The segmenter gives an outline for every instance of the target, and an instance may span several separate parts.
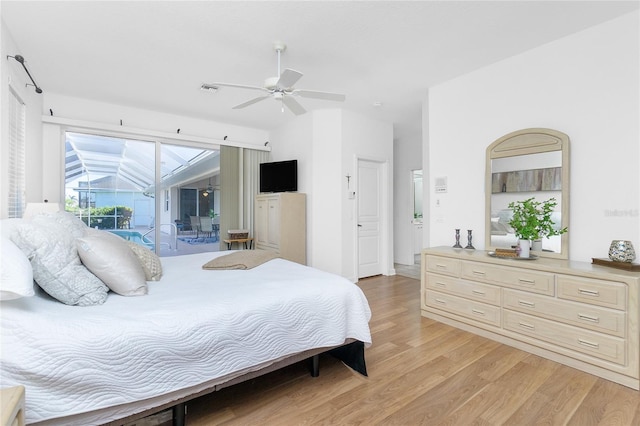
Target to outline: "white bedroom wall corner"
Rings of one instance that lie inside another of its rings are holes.
[[[345,226],[343,218],[342,175],[342,166],[340,158],[343,142],[342,130],[343,112],[339,109],[322,109],[313,111],[312,118],[313,186],[313,198],[311,202],[313,224],[311,230],[314,239],[313,243],[312,266],[344,276],[344,256],[347,255],[341,242],[345,231]]]

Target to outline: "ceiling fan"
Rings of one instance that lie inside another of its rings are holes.
[[[220,87],[230,87],[263,91],[262,95],[240,104],[233,107],[233,109],[241,109],[266,99],[271,98],[281,102],[283,112],[285,106],[296,115],[304,114],[306,110],[294,97],[302,97],[342,102],[345,101],[346,95],[321,91],[296,89],[292,86],[304,75],[300,72],[288,68],[281,72],[280,67],[281,54],[286,50],[286,45],[282,43],[274,43],[274,49],[277,53],[278,66],[277,73],[280,77],[275,77],[267,78],[264,82],[264,87],[257,86],[227,83],[206,83],[201,86],[201,90],[216,90]]]

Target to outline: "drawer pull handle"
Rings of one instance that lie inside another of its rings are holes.
[[[446,305],[446,301],[442,299],[435,298],[435,300],[437,303],[444,304]]]
[[[472,309],[472,313],[484,316],[485,314],[485,312],[477,309]]]
[[[474,275],[483,276],[483,277],[485,276],[485,272],[481,271],[473,270],[472,273]]]
[[[436,281],[435,284],[436,285],[442,287],[446,287],[446,284],[445,283]]]
[[[535,326],[531,324],[520,322],[519,321],[519,325],[524,328],[530,329],[531,330],[535,330]]]
[[[590,342],[579,338],[578,341],[580,344],[588,347],[597,349],[599,348],[599,344],[597,343]]]
[[[583,314],[578,313],[578,318],[582,320],[598,323],[599,323],[599,317],[595,317]]]
[[[599,297],[599,291],[595,290],[581,289],[579,289],[579,293],[585,295],[596,297]]]
[[[527,301],[519,300],[518,303],[519,305],[524,306],[529,308],[533,308],[535,307],[535,303]]]
[[[474,294],[484,296],[485,294],[485,292],[480,290],[477,290],[473,289],[472,292]]]
[[[519,283],[529,285],[533,285],[535,284],[535,280],[527,279],[520,278],[519,280],[518,278]]]
[[[445,269],[447,269],[447,266],[442,264],[436,264],[436,268]]]

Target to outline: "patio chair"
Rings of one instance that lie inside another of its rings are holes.
[[[213,230],[213,226],[212,221],[210,217],[200,217],[200,230],[203,234],[207,233],[209,237],[211,237]]]
[[[190,216],[191,229],[196,232],[196,237],[197,239],[200,229],[200,217],[196,216]]]

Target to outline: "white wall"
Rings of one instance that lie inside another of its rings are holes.
[[[355,191],[356,160],[357,156],[378,159],[389,163],[387,179],[391,198],[393,154],[392,140],[393,130],[390,124],[378,122],[354,113],[338,109],[321,109],[302,115],[272,132],[269,139],[274,160],[298,159],[299,181],[298,190],[307,194],[307,263],[312,266],[347,277],[353,281],[357,281],[355,262],[356,227],[355,218],[355,200],[348,199],[346,175],[351,175],[350,190]],[[388,249],[384,262],[387,272],[393,273],[391,241],[393,237],[392,226],[392,206],[388,201],[386,215],[388,232],[386,244]]]
[[[6,218],[8,212],[6,202],[8,198],[8,142],[9,131],[8,126],[8,101],[10,94],[4,83],[8,81],[11,87],[25,104],[26,114],[26,156],[28,160],[26,164],[26,202],[41,202],[43,198],[42,187],[43,176],[42,171],[42,158],[41,152],[42,129],[39,124],[41,115],[43,94],[36,94],[34,86],[25,86],[31,82],[21,64],[14,59],[6,57],[22,53],[20,49],[6,28],[4,21],[0,21],[0,78],[2,85],[0,92],[0,140],[4,142],[0,144],[0,218]],[[38,76],[34,75],[37,83]]]
[[[454,228],[474,229],[474,247],[484,249],[484,172],[486,147],[498,138],[514,130],[532,127],[547,127],[569,134],[571,147],[569,253],[571,259],[590,262],[592,257],[606,257],[611,239],[629,239],[640,247],[640,179],[639,36],[639,12],[632,13],[521,54],[430,89],[428,104],[429,113],[423,124],[429,131],[423,140],[429,157],[429,184],[425,183],[425,203],[429,199],[430,217],[430,246],[454,244]],[[433,179],[439,176],[448,176],[449,193],[434,195]],[[440,207],[436,207],[436,200],[440,200]]]

